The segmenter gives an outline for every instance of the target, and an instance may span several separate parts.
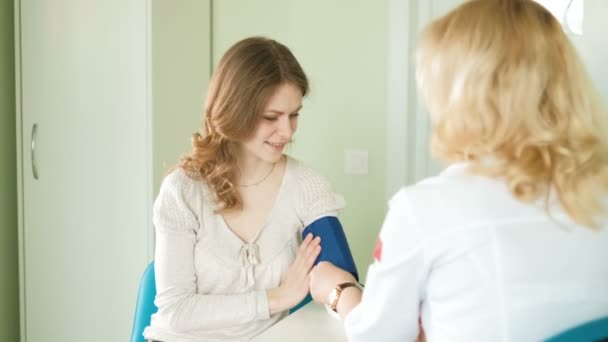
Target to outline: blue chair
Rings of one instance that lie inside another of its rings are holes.
[[[608,317],[598,319],[569,329],[548,339],[546,342],[583,342],[608,341]]]
[[[134,319],[131,338],[131,342],[145,342],[143,335],[144,327],[150,326],[151,316],[159,309],[155,306],[154,302],[156,294],[156,289],[154,269],[154,262],[152,261],[145,270],[141,279],[135,311]]]

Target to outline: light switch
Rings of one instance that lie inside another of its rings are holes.
[[[354,149],[350,150],[345,150],[345,161],[344,170],[345,174],[350,175],[364,175],[368,174],[368,150],[360,149]]]

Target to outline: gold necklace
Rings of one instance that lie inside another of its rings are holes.
[[[250,187],[255,186],[261,183],[267,179],[270,175],[274,169],[276,163],[273,163],[271,168],[269,172],[260,180],[254,183],[250,184],[245,184],[237,185],[240,187]]]

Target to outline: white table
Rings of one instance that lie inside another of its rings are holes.
[[[343,327],[343,323],[340,319],[332,317],[322,305],[311,302],[279,322],[269,329],[252,340],[252,342],[309,342],[313,341],[317,342],[347,342]]]

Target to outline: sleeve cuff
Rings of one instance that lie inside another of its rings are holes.
[[[254,293],[254,298],[255,302],[256,310],[255,316],[257,320],[265,320],[270,318],[270,314],[267,295],[266,290],[259,290]]]

